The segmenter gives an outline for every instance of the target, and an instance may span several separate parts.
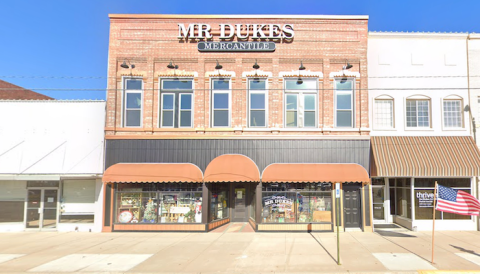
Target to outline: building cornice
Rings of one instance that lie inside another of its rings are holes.
[[[370,16],[366,15],[224,15],[208,15],[204,14],[200,15],[174,14],[109,14],[109,19],[327,19],[350,20],[368,20]]]

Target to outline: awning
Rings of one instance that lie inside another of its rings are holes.
[[[246,156],[238,154],[226,154],[217,157],[210,162],[207,167],[205,171],[205,175],[204,180],[206,182],[260,182],[260,174],[259,170],[257,166],[253,160]]]
[[[262,183],[269,183],[280,182],[303,183],[326,182],[358,182],[369,183],[370,181],[368,173],[363,167],[357,164],[337,164],[311,163],[296,163],[292,164],[286,163],[275,163],[277,164],[272,164],[266,167],[262,175]]]
[[[472,177],[480,175],[480,153],[471,136],[411,137],[400,136],[378,137],[376,136],[371,138],[373,156],[371,166],[371,177],[378,177]]]
[[[102,181],[105,183],[141,183],[139,182],[148,183],[176,182],[195,183],[202,183],[203,179],[202,171],[196,165],[189,163],[119,163],[109,167],[105,172]]]

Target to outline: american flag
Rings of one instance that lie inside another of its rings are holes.
[[[437,191],[438,195],[437,200],[436,210],[458,214],[465,215],[479,215],[480,207],[480,202],[473,196],[463,191],[450,188],[439,185],[437,185],[438,187]]]

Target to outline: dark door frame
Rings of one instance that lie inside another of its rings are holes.
[[[249,199],[250,185],[249,183],[235,182],[230,184],[230,206],[231,204],[230,211],[230,222],[248,222],[249,216],[250,204],[248,203]],[[236,196],[235,189],[237,188],[244,188],[245,190],[245,194],[243,198],[244,199],[245,209],[245,215],[243,219],[239,220],[235,214],[235,209],[236,205],[235,202]]]
[[[351,183],[347,184],[343,184],[343,216],[344,228],[363,228],[363,221],[362,196],[362,184],[360,183]],[[347,225],[347,217],[346,210],[347,212],[346,194],[347,190],[349,192],[356,192],[358,196],[357,209],[358,226],[356,225]]]

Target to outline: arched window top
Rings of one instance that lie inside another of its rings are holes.
[[[385,94],[381,95],[380,95],[375,98],[375,100],[393,100],[394,98],[392,96]]]
[[[460,96],[455,94],[450,94],[452,95],[449,95],[443,98],[445,100],[460,100],[464,99]]]
[[[413,95],[406,98],[408,101],[408,99],[413,100],[417,99],[420,100],[430,100],[431,98],[425,95],[419,94],[415,95]]]

